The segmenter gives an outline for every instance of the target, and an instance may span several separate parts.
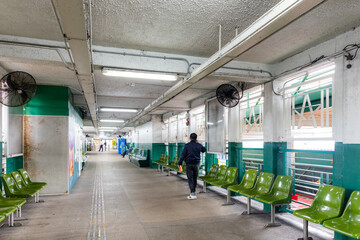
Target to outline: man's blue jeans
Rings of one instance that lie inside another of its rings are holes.
[[[189,187],[192,195],[195,195],[196,193],[197,180],[198,174],[198,165],[187,165],[186,168],[186,172],[188,180]]]

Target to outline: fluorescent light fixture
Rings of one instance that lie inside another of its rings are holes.
[[[115,130],[100,130],[100,132],[113,132]]]
[[[114,130],[118,128],[114,127],[100,127],[100,130],[106,129],[110,130],[108,129]]]
[[[104,122],[115,123],[121,123],[125,121],[123,120],[109,119],[101,119],[100,122]]]
[[[115,108],[100,108],[100,111],[109,112],[133,112],[135,113],[139,111],[135,109],[131,109]]]
[[[102,74],[108,76],[122,77],[131,78],[151,79],[153,80],[174,81],[178,80],[178,76],[174,74],[165,73],[149,72],[143,71],[127,70],[123,69],[107,68],[103,68],[102,70]]]

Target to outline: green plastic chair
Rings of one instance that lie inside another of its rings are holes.
[[[274,178],[274,174],[265,172],[261,172],[258,177],[254,187],[250,189],[241,189],[237,192],[246,197],[247,197],[247,211],[245,211],[241,214],[247,214],[247,215],[251,214],[251,198],[253,198],[257,195],[261,195],[264,194],[269,193]]]
[[[2,222],[5,218],[5,216],[1,215],[0,216],[0,222]]]
[[[236,185],[232,185],[227,188],[229,190],[234,192],[238,192],[245,189],[252,189],[255,183],[258,172],[257,170],[248,169],[245,173],[243,178],[240,184]]]
[[[26,199],[22,198],[5,198],[0,192],[0,205],[4,204],[8,204],[12,206],[16,206],[18,208],[25,204],[26,203]]]
[[[26,186],[25,182],[18,171],[14,171],[10,173],[15,181],[15,182],[20,190],[37,190],[37,192],[41,192],[39,191],[45,186],[27,185]]]
[[[17,186],[15,182],[15,181],[10,174],[3,174],[2,176],[1,174],[2,181],[5,191],[6,196],[12,198],[12,197],[21,198],[26,198],[33,197],[36,195],[36,191],[32,190],[20,190]],[[37,202],[37,199],[34,200]]]
[[[344,188],[334,186],[326,185],[321,185],[319,188],[315,198],[311,206],[308,208],[293,211],[293,215],[303,219],[303,240],[312,239],[311,237],[308,237],[308,221],[318,224],[322,224],[326,220],[338,217],[340,216],[344,206],[345,190]]]
[[[210,169],[208,174],[204,176],[200,176],[199,179],[204,181],[204,180],[208,179],[207,180],[215,178],[217,173],[219,169],[219,165],[217,164],[212,164],[211,168]]]
[[[48,183],[42,182],[32,182],[28,173],[25,169],[18,169],[18,171],[23,179],[26,185],[41,187],[40,186],[43,188],[48,185],[46,184]]]
[[[180,157],[174,157],[172,161],[172,162],[168,165],[165,166],[168,168],[168,176],[170,176],[170,172],[171,170],[178,171],[178,163],[180,159],[178,158]]]
[[[282,225],[279,223],[275,223],[275,207],[276,205],[285,204],[290,204],[292,199],[292,195],[293,183],[294,179],[290,176],[278,175],[275,180],[273,185],[269,193],[255,196],[255,199],[266,204],[270,204],[271,206],[271,222],[264,227],[274,227]]]
[[[232,205],[231,200],[230,193],[231,191],[235,192],[239,192],[240,190],[247,189],[251,189],[254,185],[258,172],[259,171],[255,170],[249,169],[248,171],[247,169],[242,180],[240,184],[236,185],[231,185],[227,187],[227,202],[224,204],[222,205]]]
[[[153,162],[156,164],[158,164],[158,171],[160,171],[160,167],[162,172],[163,172],[163,166],[161,165],[168,165],[169,156],[165,154],[161,154],[159,160]]]
[[[199,193],[206,193],[206,184],[211,182],[212,181],[223,181],[225,179],[228,167],[225,165],[220,165],[222,166],[218,166],[218,169],[216,173],[215,177],[207,178],[203,179],[203,190]]]
[[[212,181],[223,181],[225,179],[228,168],[226,165],[221,165],[219,168],[219,169],[215,177],[216,178],[209,179],[207,179],[203,180],[207,183],[210,183]]]
[[[15,172],[11,172],[10,174],[15,182],[15,183],[17,187],[20,191],[26,191],[26,192],[38,194],[38,193],[41,189],[41,188],[39,189],[38,187],[29,185],[25,186],[22,179],[20,175],[17,171],[13,171]]]
[[[237,178],[238,168],[236,167],[229,167],[227,170],[225,177],[223,180],[218,180],[210,181],[210,185],[211,184],[218,187],[223,187],[225,188],[231,185],[232,185],[236,184]]]
[[[323,225],[324,227],[352,238],[356,239],[360,239],[360,191],[353,191],[348,201],[345,209],[341,217],[335,218],[328,220],[324,221]]]

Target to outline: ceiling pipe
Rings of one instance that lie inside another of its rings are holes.
[[[190,77],[179,82],[164,93],[157,99],[143,109],[140,113],[122,126],[125,127],[130,123],[139,119],[145,115],[171,99],[202,79],[217,70],[237,57],[284,27],[296,19],[312,9],[325,0],[283,0],[258,19],[246,29],[238,35],[230,42],[213,55],[205,62],[192,72]]]
[[[0,44],[8,45],[13,46],[17,46],[30,47],[35,48],[52,50],[56,51],[60,58],[63,63],[64,63],[65,67],[69,69],[70,70],[75,71],[75,69],[67,63],[63,55],[61,54],[60,49],[66,49],[65,47],[55,46],[51,45],[39,44],[30,43],[13,41],[1,40],[0,39]]]
[[[83,91],[86,103],[88,107],[93,124],[96,130],[98,128],[96,102],[96,94],[94,90],[94,83],[92,69],[91,55],[89,47],[89,41],[88,26],[86,20],[84,4],[83,0],[75,0],[71,1],[65,0],[58,0],[54,3],[55,0],[51,0],[54,12],[60,28],[63,34],[65,47],[70,50],[67,46],[67,42],[71,49],[71,56],[73,57],[76,71],[76,76]],[[59,20],[61,15],[61,21]]]

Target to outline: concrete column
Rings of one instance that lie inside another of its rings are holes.
[[[228,149],[228,162],[229,166],[238,168],[238,182],[240,183],[241,180],[243,176],[243,172],[244,170],[241,163],[241,152],[240,148],[242,147],[241,139],[240,126],[240,104],[238,104],[238,105],[234,107],[229,109],[228,114],[228,144],[229,142]]]
[[[162,120],[160,115],[153,115],[151,120],[152,124],[152,143],[150,157],[150,167],[153,168],[157,168],[157,165],[151,162],[156,161],[160,159],[160,154],[165,154],[166,150],[166,146],[165,145],[162,141],[162,124],[163,126]]]
[[[283,98],[273,92],[273,88],[272,83],[266,83],[264,91],[264,128],[264,171],[273,173],[276,175],[280,174],[284,174],[284,170],[282,154],[279,151],[280,148],[287,148],[288,143],[286,141],[286,130],[289,126],[287,119],[289,115],[286,111],[287,107],[284,103]]]

